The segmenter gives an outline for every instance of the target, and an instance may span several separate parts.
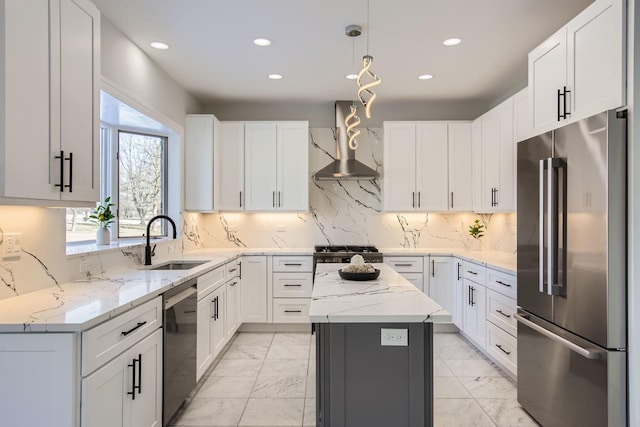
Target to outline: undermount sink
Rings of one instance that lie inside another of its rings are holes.
[[[209,261],[176,261],[174,262],[169,262],[151,267],[147,270],[188,270],[196,267],[208,262]]]

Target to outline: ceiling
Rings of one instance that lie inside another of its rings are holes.
[[[591,0],[370,0],[368,29],[367,24],[367,0],[93,0],[101,12],[130,38],[182,86],[204,104],[238,101],[279,101],[318,102],[355,98],[356,82],[345,79],[345,75],[359,69],[361,58],[367,51],[374,57],[372,71],[382,78],[382,84],[375,89],[380,101],[470,101],[490,103],[525,86],[527,78],[527,53],[585,8]],[[363,26],[363,34],[354,40],[345,35],[345,28],[349,23]],[[446,48],[441,41],[452,36],[463,38],[462,45]],[[151,48],[148,43],[159,40],[170,44],[170,50],[161,51]],[[270,38],[273,43],[268,47],[257,47],[251,42],[258,37]],[[434,74],[433,80],[420,81],[417,76],[425,73]],[[274,73],[284,75],[282,80],[268,80],[267,75]]]

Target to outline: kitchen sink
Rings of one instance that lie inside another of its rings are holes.
[[[188,270],[194,268],[203,264],[207,263],[209,261],[175,261],[173,262],[169,262],[150,267],[149,270]]]

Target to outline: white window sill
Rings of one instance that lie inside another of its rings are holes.
[[[130,248],[140,246],[144,246],[146,243],[146,238],[143,237],[137,238],[114,240],[108,245],[98,245],[95,241],[71,243],[66,243],[66,256],[69,257],[81,256],[96,253],[102,253],[120,250],[124,248]],[[151,237],[151,242],[156,243],[159,241],[172,240],[172,239],[165,237]]]

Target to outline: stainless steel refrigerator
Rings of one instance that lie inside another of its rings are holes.
[[[627,422],[626,370],[627,365],[626,256],[626,113],[609,111],[518,143],[517,176],[517,229],[518,367],[518,402],[544,427],[625,426]]]

